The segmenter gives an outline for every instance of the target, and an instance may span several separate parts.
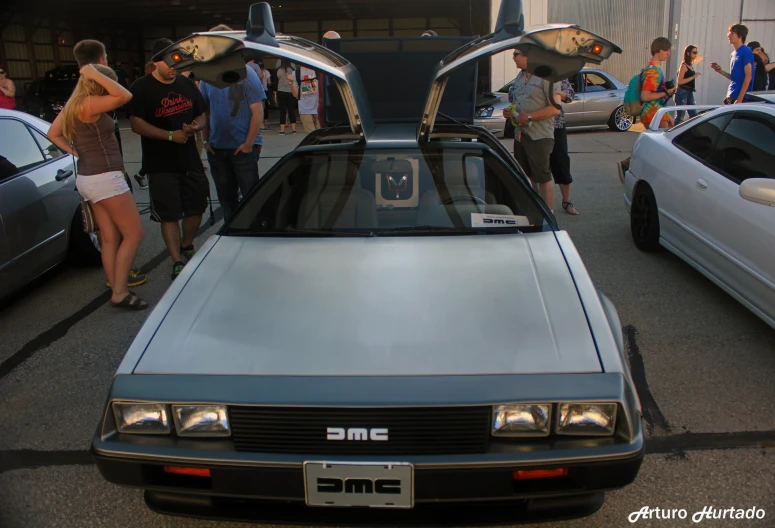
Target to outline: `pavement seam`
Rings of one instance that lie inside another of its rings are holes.
[[[111,292],[107,290],[89,302],[74,313],[54,325],[29,341],[7,359],[0,364],[0,380],[2,380],[19,366],[28,360],[37,352],[46,348],[66,335],[71,328],[97,310],[110,300]],[[140,267],[141,273],[148,274],[170,257],[166,248]],[[199,237],[211,227],[210,222],[206,221],[200,227],[195,236]],[[218,207],[214,212],[216,222],[221,220],[223,213],[222,208]]]

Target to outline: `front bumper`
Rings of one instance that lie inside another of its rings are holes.
[[[504,132],[506,120],[502,115],[496,115],[488,118],[480,118],[478,117],[474,119],[474,126],[485,128],[497,137],[502,137]]]
[[[211,474],[210,478],[164,473],[164,461],[132,459],[94,454],[99,470],[105,479],[116,484],[146,489],[145,501],[152,510],[166,514],[242,521],[354,525],[479,525],[510,524],[587,516],[598,510],[603,503],[602,492],[627,486],[635,479],[643,458],[643,450],[625,459],[591,462],[582,461],[560,465],[570,468],[566,477],[516,481],[511,477],[515,469],[542,469],[559,466],[555,464],[526,465],[518,462],[494,467],[414,467],[414,508],[406,510],[360,508],[306,507],[303,469],[299,467],[188,464],[185,459],[166,462],[184,466],[209,467]]]

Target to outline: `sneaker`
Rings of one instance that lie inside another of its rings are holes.
[[[285,132],[283,131],[281,131],[277,134],[281,135],[285,135]]]
[[[147,275],[143,274],[137,269],[132,269],[129,273],[127,285],[130,287],[138,286],[144,284],[148,279]],[[110,282],[106,280],[106,287],[111,288]]]
[[[298,131],[294,130],[292,132],[293,135],[297,134],[297,132]]]
[[[181,247],[180,252],[181,250],[181,256],[187,260],[185,261],[190,261],[193,257],[195,255],[196,251],[193,245],[183,248]]]
[[[624,184],[626,171],[629,170],[631,157],[617,163],[618,178],[619,177],[621,183]]]
[[[171,280],[175,280],[180,273],[182,272],[185,265],[186,264],[181,261],[177,262],[173,265],[173,270],[171,276]]]
[[[146,188],[148,185],[147,177],[138,173],[134,175],[134,178],[137,182],[139,187],[144,188]]]

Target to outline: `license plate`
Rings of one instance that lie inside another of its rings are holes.
[[[306,502],[308,506],[356,507],[393,508],[413,508],[413,465],[406,463],[348,463],[326,462],[304,462],[304,471]]]

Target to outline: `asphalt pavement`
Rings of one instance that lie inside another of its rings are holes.
[[[540,525],[549,528],[657,526],[775,527],[775,382],[775,332],[700,274],[670,253],[644,254],[633,245],[615,162],[628,156],[638,132],[572,132],[569,136],[573,175],[572,198],[581,215],[570,216],[562,212],[558,188],[555,209],[560,225],[569,232],[598,288],[611,298],[619,311],[631,367],[643,407],[648,451],[637,481],[626,489],[609,493],[601,510],[590,518]],[[102,480],[87,450],[102,411],[111,379],[125,352],[149,312],[124,312],[110,307],[102,269],[61,266],[0,306],[0,527],[215,527],[221,523],[160,516],[145,508],[141,491],[117,487]],[[170,285],[171,262],[166,253],[158,225],[149,220],[147,190],[136,188],[136,198],[147,234],[136,261],[151,279],[134,290],[153,305]],[[302,139],[303,134],[278,136],[276,123],[266,137],[259,167],[263,174]],[[133,175],[140,167],[139,138],[126,128],[122,131],[127,170]],[[765,519],[720,519],[722,509],[762,509]],[[212,227],[206,214],[195,245],[199,246],[221,225],[218,204],[214,203],[218,221]],[[710,518],[692,521],[705,508],[713,508]],[[644,507],[664,509],[634,518]],[[662,519],[670,510],[687,518]]]

